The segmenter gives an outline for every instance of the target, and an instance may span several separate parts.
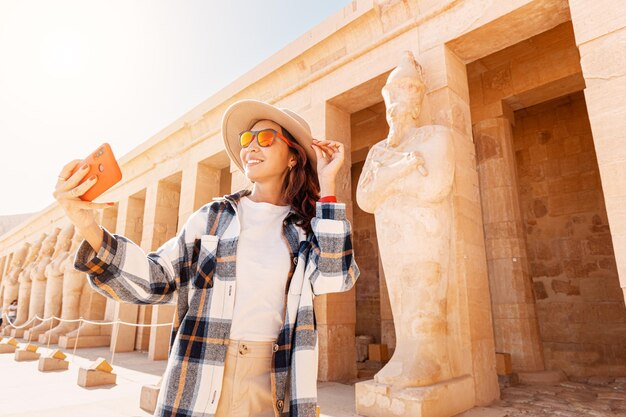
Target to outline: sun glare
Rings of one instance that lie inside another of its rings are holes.
[[[46,34],[42,39],[39,55],[41,66],[49,75],[55,78],[69,78],[77,76],[81,74],[83,69],[86,51],[78,34],[60,30]]]

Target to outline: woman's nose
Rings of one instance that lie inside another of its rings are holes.
[[[259,137],[255,136],[248,146],[249,150],[253,150],[258,151],[259,149],[258,138]]]

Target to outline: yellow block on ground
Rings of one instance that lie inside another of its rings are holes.
[[[18,346],[18,342],[15,338],[12,337],[7,339],[6,340],[5,342],[3,339],[3,343],[6,344],[16,346]]]
[[[25,346],[25,350],[32,352],[37,352],[38,348],[39,347],[30,343]]]
[[[64,352],[59,349],[55,349],[54,352],[53,350],[49,356],[51,358],[53,358],[63,360],[67,357],[64,353]]]
[[[87,369],[94,370],[98,370],[104,372],[112,372],[113,369],[109,363],[103,358],[99,358]]]

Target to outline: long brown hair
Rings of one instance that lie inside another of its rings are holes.
[[[295,144],[295,147],[289,147],[289,152],[296,157],[296,163],[286,176],[282,188],[282,194],[283,200],[289,204],[296,213],[299,218],[296,224],[304,229],[307,235],[312,231],[311,224],[311,220],[316,214],[316,203],[319,198],[320,188],[317,174],[312,165],[303,148],[291,134],[291,133],[281,126],[282,132],[285,137]]]

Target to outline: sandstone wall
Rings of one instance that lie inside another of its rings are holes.
[[[626,369],[626,310],[618,278],[596,155],[583,93],[576,93],[515,112],[514,143],[520,200],[526,235],[527,248],[546,365],[548,369],[560,368],[570,375],[623,375]]]

